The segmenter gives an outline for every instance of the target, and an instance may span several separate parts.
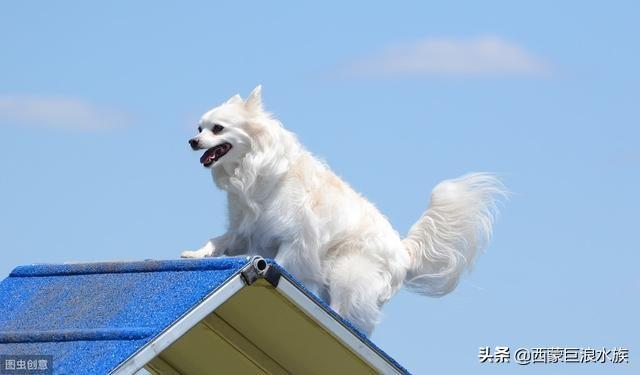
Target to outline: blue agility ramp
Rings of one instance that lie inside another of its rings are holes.
[[[18,266],[0,285],[0,358],[27,358],[31,356],[49,356],[54,374],[196,374],[200,373],[279,374],[295,373],[316,374],[336,373],[363,374],[368,373],[403,374],[408,372],[305,288],[276,263],[259,258],[210,258],[176,260]]]

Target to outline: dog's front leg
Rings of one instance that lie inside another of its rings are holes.
[[[223,255],[225,251],[229,246],[233,236],[228,233],[221,236],[208,240],[203,247],[198,250],[192,251],[185,251],[181,253],[181,257],[186,258],[193,258],[214,257],[218,256]]]

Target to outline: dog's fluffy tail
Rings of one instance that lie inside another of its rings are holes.
[[[441,296],[450,292],[455,288],[463,271],[471,265],[476,255],[490,240],[497,201],[508,194],[503,185],[495,176],[484,173],[473,173],[456,179],[444,181],[437,185],[432,192],[429,208],[412,227],[403,242],[411,258],[410,267],[405,280],[405,285],[414,292],[431,296]]]

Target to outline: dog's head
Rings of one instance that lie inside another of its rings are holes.
[[[255,142],[256,133],[261,129],[256,129],[256,118],[264,114],[261,96],[261,86],[257,86],[245,101],[238,95],[233,96],[227,101],[204,114],[198,124],[198,135],[188,141],[193,150],[206,150],[199,160],[205,168],[221,165],[230,165],[237,164],[252,148]]]

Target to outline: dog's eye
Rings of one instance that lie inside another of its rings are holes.
[[[202,130],[202,127],[198,127],[198,131],[199,133],[202,132],[203,128]]]
[[[215,134],[217,134],[221,132],[224,128],[224,127],[218,124],[217,124],[212,128],[212,132]]]

